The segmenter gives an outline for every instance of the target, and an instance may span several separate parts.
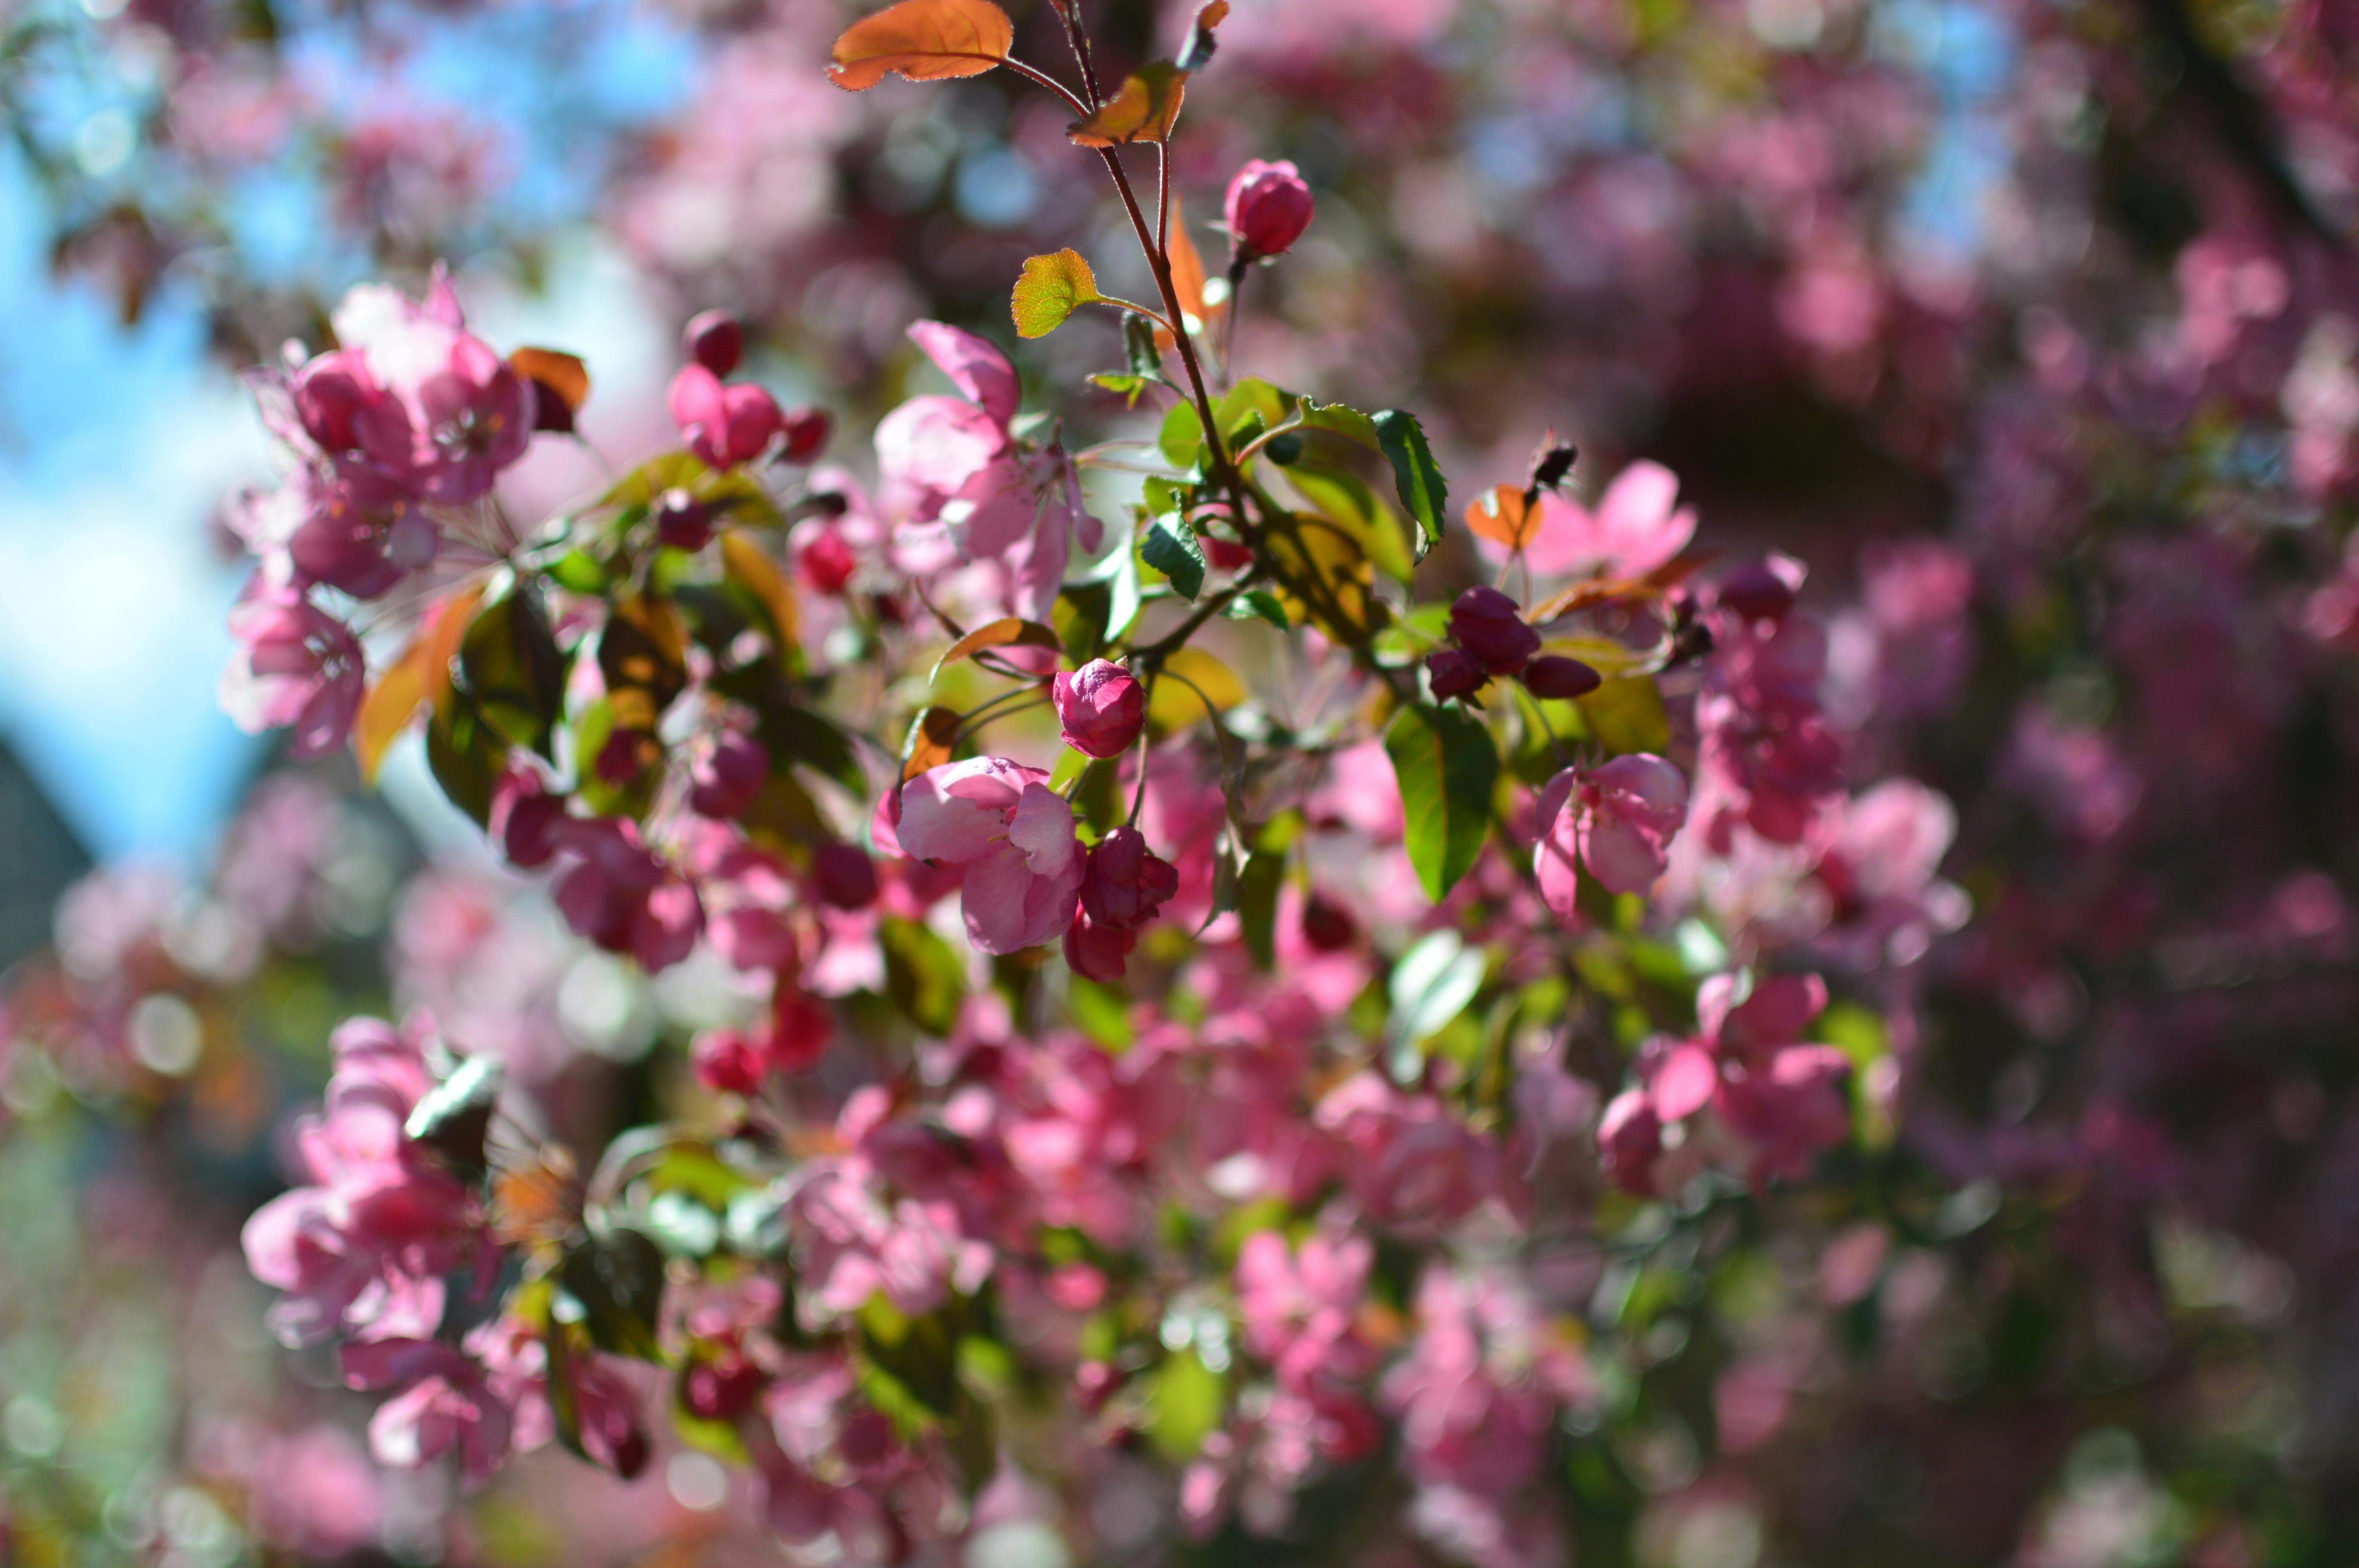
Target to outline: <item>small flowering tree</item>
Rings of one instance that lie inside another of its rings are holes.
[[[626,1477],[675,1440],[753,1469],[779,1536],[887,1560],[960,1537],[995,1476],[1056,1479],[1083,1494],[1116,1452],[1151,1454],[1184,1530],[1280,1531],[1307,1489],[1387,1469],[1410,1525],[1444,1556],[1489,1565],[1562,1559],[1560,1451],[1604,1394],[1549,1257],[1638,1261],[1678,1240],[1631,1197],[1677,1197],[1683,1230],[1875,1130],[1893,1085],[1868,1009],[1915,948],[1870,939],[1842,998],[1818,972],[1762,967],[1701,893],[1770,852],[1835,877],[1867,827],[1818,697],[1828,640],[1797,604],[1798,563],[1719,555],[1659,464],[1626,468],[1591,510],[1566,493],[1578,456],[1553,438],[1459,508],[1414,413],[1317,401],[1247,374],[1229,350],[1255,269],[1281,262],[1315,219],[1312,192],[1291,164],[1249,162],[1225,192],[1230,265],[1210,274],[1181,215],[1168,145],[1228,8],[1212,0],[1173,58],[1105,82],[1076,11],[1058,9],[1079,85],[1013,57],[1013,25],[989,0],[904,0],[842,35],[830,74],[845,90],[1012,70],[1063,103],[1073,145],[1101,162],[1153,284],[1147,301],[1114,297],[1074,250],[1032,257],[1012,287],[1012,324],[1028,341],[1097,306],[1119,321],[1124,363],[1091,379],[1134,411],[1086,446],[985,337],[935,320],[908,332],[956,393],[911,396],[875,427],[875,485],[820,466],[832,422],[740,379],[737,323],[699,316],[668,401],[680,444],[556,517],[516,519],[494,487],[536,438],[568,439],[591,377],[571,354],[486,343],[440,272],[424,300],[364,287],[334,314],[336,343],[252,378],[289,471],[234,515],[261,566],[238,609],[223,702],[248,729],[291,725],[300,755],[352,745],[366,775],[414,729],[438,785],[519,870],[541,871],[573,932],[654,973],[708,951],[742,978],[747,1016],[694,1040],[696,1096],[571,1149],[531,1130],[492,1041],[415,1014],[342,1024],[325,1105],[296,1139],[306,1180],[247,1223],[245,1250],[288,1344],[335,1344],[346,1382],[382,1396],[369,1432],[387,1465],[452,1458],[471,1483],[549,1439]],[[1902,864],[1871,848],[1855,865],[1881,892],[1832,919],[1954,928],[1962,900],[1932,880],[1940,846]],[[1939,797],[1900,780],[1875,797],[1943,839]]]

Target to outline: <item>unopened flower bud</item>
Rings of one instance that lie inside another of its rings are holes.
[[[682,336],[690,358],[717,376],[725,376],[739,365],[743,351],[743,332],[739,322],[726,311],[712,309],[700,313],[689,321]]]
[[[1339,951],[1352,946],[1358,937],[1357,925],[1349,912],[1341,905],[1314,892],[1306,901],[1301,916],[1300,926],[1304,939],[1312,948],[1323,952]]]
[[[859,563],[851,545],[839,528],[819,527],[797,548],[796,562],[799,576],[816,591],[832,597],[842,593],[855,573]]]
[[[1766,562],[1754,562],[1735,568],[1720,583],[1716,596],[1717,605],[1748,622],[1780,621],[1791,609],[1795,597],[1794,586]]]
[[[1523,621],[1515,600],[1494,588],[1479,586],[1466,589],[1453,604],[1448,622],[1451,641],[1481,662],[1491,675],[1512,675],[1521,671],[1538,651],[1542,642],[1538,633]]]
[[[717,819],[735,819],[750,807],[770,775],[770,757],[759,742],[743,733],[728,732],[718,738],[711,751],[691,762],[690,806],[701,815]]]
[[[698,1036],[691,1045],[691,1066],[698,1082],[713,1093],[752,1094],[759,1087],[767,1067],[762,1051],[742,1032],[734,1030],[712,1030]]]
[[[1597,689],[1602,684],[1602,676],[1593,667],[1579,660],[1560,655],[1543,655],[1534,658],[1524,671],[1522,678],[1527,688],[1537,697],[1548,699],[1565,700],[1579,697]]]
[[[1116,827],[1090,850],[1080,892],[1081,906],[1096,925],[1129,931],[1149,922],[1163,903],[1178,892],[1179,881],[1177,869],[1150,851],[1144,836],[1134,827]]]
[[[1063,950],[1068,963],[1075,973],[1098,983],[1110,984],[1120,981],[1125,974],[1126,957],[1137,941],[1135,932],[1095,924],[1085,914],[1078,914],[1063,938]]]
[[[1224,214],[1237,262],[1245,263],[1286,253],[1306,230],[1313,217],[1314,204],[1310,191],[1292,162],[1255,160],[1245,165],[1233,178],[1225,195]]]
[[[690,552],[701,550],[711,540],[713,530],[713,511],[684,489],[675,488],[663,492],[654,513],[658,537],[661,545]]]
[[[838,909],[857,910],[872,904],[880,893],[875,866],[870,857],[853,845],[842,843],[821,844],[813,854],[810,872],[820,901]]]
[[[1136,741],[1145,720],[1145,689],[1123,666],[1100,658],[1073,672],[1059,672],[1052,684],[1053,699],[1064,741],[1086,755],[1102,760],[1117,757]]]
[[[784,443],[777,456],[779,461],[799,464],[807,463],[818,457],[827,444],[832,430],[832,416],[826,409],[814,406],[801,406],[785,412],[782,417]]]
[[[1443,649],[1429,656],[1426,662],[1433,694],[1438,701],[1470,697],[1488,683],[1489,675],[1482,661],[1462,650],[1455,647]]]
[[[1650,1196],[1654,1189],[1652,1167],[1661,1150],[1661,1120],[1645,1091],[1633,1089],[1617,1096],[1604,1109],[1597,1133],[1603,1170],[1621,1187],[1635,1194]]]
[[[783,1073],[801,1072],[817,1063],[834,1034],[834,1015],[824,1001],[782,981],[774,999],[768,1032],[762,1043],[766,1065]]]

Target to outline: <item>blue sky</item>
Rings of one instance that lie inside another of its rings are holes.
[[[50,276],[46,261],[51,213],[11,143],[0,148],[0,730],[96,855],[200,859],[262,752],[219,714],[214,686],[231,648],[223,621],[245,571],[215,552],[205,524],[222,496],[272,473],[269,451],[229,368],[207,357],[201,301],[168,286],[130,328],[91,287]],[[513,177],[498,194],[503,218],[530,229],[562,223],[586,211],[602,180],[608,130],[668,113],[687,91],[696,67],[692,43],[628,0],[574,0],[426,19],[392,77],[403,98],[459,104],[497,126],[512,157]],[[366,259],[323,243],[317,193],[299,169],[257,172],[231,192],[226,215],[245,265],[272,281],[304,281],[330,296],[364,274]],[[142,95],[135,59],[122,71],[92,29],[77,38],[70,66],[34,84],[37,128],[52,146],[96,150]],[[308,35],[297,57],[307,81],[363,93],[384,89],[384,68],[333,31]],[[625,328],[631,303],[608,267],[576,268],[580,328]],[[114,178],[143,178],[136,155]],[[542,315],[565,316],[563,298]]]

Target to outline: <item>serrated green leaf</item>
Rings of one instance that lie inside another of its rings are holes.
[[[1441,539],[1445,524],[1447,483],[1435,460],[1420,424],[1412,414],[1400,410],[1385,410],[1373,416],[1372,422],[1381,449],[1394,468],[1397,492],[1404,507],[1420,526],[1423,543],[1416,553],[1419,559]]]
[[[1438,708],[1420,705],[1402,708],[1385,733],[1386,749],[1393,763],[1403,801],[1408,857],[1429,898],[1439,903],[1475,863],[1489,830],[1493,795],[1500,766],[1498,752],[1486,728],[1457,708]]]
[[[1205,555],[1194,531],[1179,513],[1150,514],[1140,550],[1146,564],[1168,577],[1174,590],[1186,600],[1193,600],[1202,589],[1207,566]]]
[[[1053,254],[1027,258],[1011,297],[1011,312],[1020,338],[1037,339],[1052,331],[1082,306],[1101,300],[1089,263],[1069,247]]]
[[[1307,427],[1325,430],[1343,436],[1375,451],[1384,449],[1372,417],[1361,411],[1341,404],[1318,404],[1305,397],[1300,404],[1302,424]]]
[[[1276,595],[1265,589],[1247,589],[1232,600],[1223,613],[1227,618],[1238,620],[1261,619],[1282,632],[1289,630],[1290,623],[1283,606]]]

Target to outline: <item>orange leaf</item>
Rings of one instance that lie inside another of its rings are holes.
[[[1016,645],[1061,650],[1061,643],[1054,630],[1041,623],[1015,617],[1006,617],[976,629],[958,640],[940,657],[933,673],[936,676],[946,665],[994,648]]]
[[[1158,143],[1168,141],[1183,103],[1187,74],[1169,62],[1157,61],[1125,77],[1116,93],[1085,120],[1069,128],[1069,139],[1081,146],[1101,149],[1136,142]]]
[[[1525,492],[1512,485],[1503,483],[1470,501],[1464,514],[1469,529],[1479,536],[1499,543],[1512,551],[1525,547],[1538,530],[1543,516],[1539,508],[1527,505]]]
[[[799,607],[790,581],[748,530],[734,529],[723,532],[720,543],[724,573],[729,579],[738,582],[761,601],[769,613],[780,644],[777,652],[782,657],[799,642]]]
[[[1174,192],[1169,222],[1169,247],[1173,286],[1183,313],[1195,319],[1200,327],[1215,319],[1218,308],[1208,305],[1204,297],[1206,276],[1201,257],[1187,227],[1183,203]],[[1158,328],[1155,335],[1158,348],[1168,349],[1174,345],[1170,333]]]
[[[951,759],[962,716],[952,708],[938,705],[927,708],[917,717],[908,734],[900,777],[903,784]]]
[[[891,71],[916,82],[980,75],[1005,61],[1013,44],[1013,25],[1006,14],[989,0],[904,0],[853,25],[840,36],[832,48],[830,78],[839,86],[853,92],[871,88]]]
[[[524,346],[511,352],[508,362],[517,373],[557,396],[569,412],[578,413],[588,395],[592,384],[584,363],[578,356],[556,351]]]
[[[386,752],[421,707],[439,703],[451,687],[452,663],[483,591],[479,587],[462,590],[430,610],[411,646],[380,677],[364,701],[354,723],[354,749],[364,782],[373,785]]]

